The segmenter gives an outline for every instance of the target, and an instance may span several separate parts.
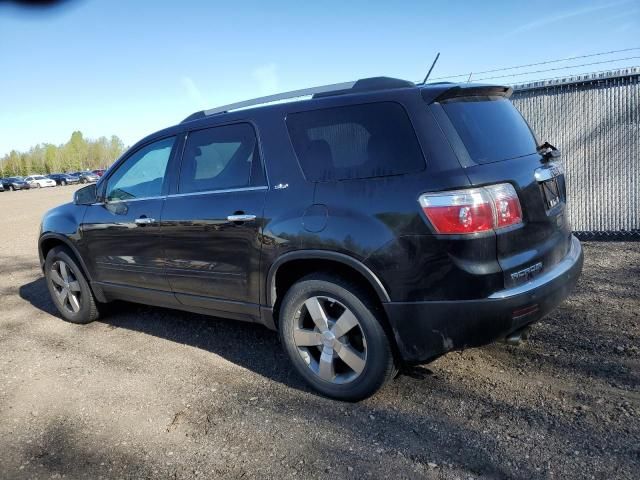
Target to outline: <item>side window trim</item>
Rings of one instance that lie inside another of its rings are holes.
[[[98,204],[130,202],[154,199],[166,197],[168,190],[168,181],[171,176],[171,166],[177,153],[178,147],[181,144],[179,140],[182,133],[176,133],[168,135],[150,140],[137,148],[126,153],[126,156],[121,158],[114,169],[110,169],[108,176],[101,181],[98,196]],[[166,169],[164,174],[163,183],[160,195],[122,200],[111,200],[107,202],[106,195],[109,182],[116,172],[126,164],[129,159],[148,146],[170,138],[174,138],[174,142],[172,146]]]

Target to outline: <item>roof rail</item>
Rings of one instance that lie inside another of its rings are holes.
[[[351,93],[355,91],[369,90],[415,86],[414,82],[386,77],[374,77],[372,78],[362,79],[355,81],[333,84],[302,89],[255,98],[210,109],[197,112],[184,119],[182,123],[212,115],[250,107],[308,96],[322,96],[336,94]]]

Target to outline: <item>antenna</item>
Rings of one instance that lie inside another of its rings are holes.
[[[429,77],[439,58],[440,54],[440,52],[438,52],[429,70],[422,83],[423,84],[425,84],[427,81]]]

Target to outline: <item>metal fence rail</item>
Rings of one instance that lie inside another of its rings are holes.
[[[635,68],[632,74],[564,83],[554,82],[523,85],[515,88],[512,98],[513,102],[530,124],[541,142],[548,141],[560,148],[566,172],[569,216],[574,230],[596,237],[604,232],[610,232],[613,239],[626,235],[640,237],[640,75]]]

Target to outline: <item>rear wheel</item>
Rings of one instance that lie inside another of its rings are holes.
[[[11,191],[15,191],[15,187],[12,185],[9,187]]]
[[[98,318],[98,311],[95,299],[87,281],[75,258],[63,247],[55,247],[47,254],[45,265],[45,272],[48,288],[52,299],[58,310],[65,319],[74,323],[88,323]]]
[[[41,188],[42,185],[39,183],[37,183],[37,188]]]
[[[62,186],[66,186],[66,184],[67,184],[65,180],[62,180],[61,183]]]
[[[389,341],[379,319],[381,313],[369,296],[356,285],[330,275],[316,274],[304,278],[293,285],[286,294],[281,305],[279,326],[281,340],[295,368],[312,387],[324,395],[342,400],[355,401],[367,398],[383,386],[386,381],[392,378],[396,371]]]

